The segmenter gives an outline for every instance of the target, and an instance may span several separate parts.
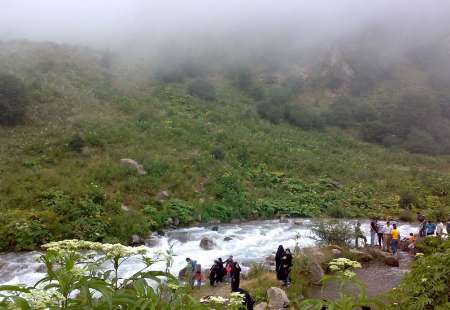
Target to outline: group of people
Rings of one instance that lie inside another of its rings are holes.
[[[210,269],[209,276],[209,281],[211,286],[214,286],[218,283],[222,283],[226,278],[231,284],[231,290],[234,292],[239,288],[240,284],[240,280],[241,268],[238,262],[234,261],[233,256],[230,256],[227,260],[223,261],[222,258],[219,258],[214,261],[214,263]],[[200,288],[202,281],[203,277],[200,264],[190,258],[185,258],[188,265],[186,268],[188,278],[192,287],[196,286]]]
[[[419,236],[422,237],[430,236],[431,235],[442,236],[450,231],[450,219],[447,221],[446,226],[442,220],[441,220],[436,223],[432,221],[428,220],[426,220],[425,216],[419,212],[417,214],[417,219],[419,223]]]
[[[398,248],[401,236],[396,223],[391,223],[389,220],[384,223],[376,220],[372,220],[370,224],[370,245],[375,247],[376,243],[380,247],[385,251],[391,252],[395,255],[398,251]],[[356,238],[356,246],[358,246],[358,235]],[[358,223],[356,227],[360,227],[360,223]],[[367,241],[364,235],[365,240],[367,244]]]
[[[283,281],[284,286],[285,285],[289,285],[291,281],[289,276],[293,263],[293,257],[291,252],[289,248],[285,249],[280,244],[275,255],[275,267],[277,279]]]

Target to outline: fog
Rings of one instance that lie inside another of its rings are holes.
[[[201,49],[208,46],[220,49],[226,44],[237,50],[244,50],[250,47],[273,47],[281,44],[286,46],[323,44],[327,42],[336,42],[364,31],[371,33],[381,32],[397,47],[401,45],[417,45],[434,38],[448,36],[450,27],[450,1],[391,1],[387,0],[373,1],[350,0],[332,1],[309,1],[229,0],[225,1],[201,0],[171,0],[157,1],[135,0],[91,0],[87,1],[73,0],[2,0],[0,15],[0,40],[24,39],[86,45],[96,47],[128,50],[155,49],[167,45],[179,48]]]

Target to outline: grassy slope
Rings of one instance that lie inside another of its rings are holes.
[[[111,86],[105,81],[106,72],[99,64],[99,57],[92,52],[66,47],[20,43],[3,51],[0,60],[0,68],[22,77],[32,90],[32,103],[26,124],[13,128],[0,128],[0,208],[14,215],[14,219],[27,221],[38,210],[42,211],[39,200],[40,193],[54,188],[73,195],[82,195],[92,182],[103,187],[109,200],[122,202],[139,211],[146,205],[156,205],[162,190],[168,190],[171,198],[182,199],[202,210],[217,199],[215,187],[218,180],[227,173],[238,177],[249,201],[283,199],[290,195],[284,187],[255,181],[254,176],[263,173],[273,176],[283,173],[288,177],[314,184],[325,178],[340,182],[345,187],[341,191],[346,197],[341,202],[345,207],[362,209],[353,215],[397,213],[398,194],[407,189],[423,193],[424,200],[429,198],[433,187],[447,183],[443,180],[448,172],[448,157],[434,157],[417,155],[364,143],[339,130],[329,129],[325,132],[305,131],[285,124],[275,125],[258,118],[253,101],[241,93],[228,82],[220,78],[212,77],[217,88],[217,102],[208,102],[186,95],[184,84],[161,85],[156,82],[130,85],[125,74],[118,69],[114,73]],[[148,174],[141,177],[118,164],[121,158],[133,158],[144,164]],[[72,152],[66,144],[74,134],[79,134],[87,143],[82,153]],[[210,152],[216,148],[224,149],[225,160],[215,160]]]

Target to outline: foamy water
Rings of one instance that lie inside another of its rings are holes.
[[[150,240],[148,246],[152,252],[172,250],[174,255],[171,273],[177,275],[179,270],[186,266],[185,258],[189,257],[196,260],[205,268],[209,268],[217,257],[225,259],[232,254],[235,260],[239,261],[245,271],[253,262],[262,262],[281,244],[286,248],[294,248],[297,242],[300,247],[314,246],[316,242],[312,238],[311,228],[315,220],[303,219],[290,219],[289,223],[281,223],[277,220],[248,222],[233,225],[229,224],[218,225],[219,231],[212,231],[212,226],[184,228],[166,231],[164,236],[153,235]],[[38,252],[29,252],[25,253],[11,253],[0,255],[0,284],[12,284],[23,283],[31,286],[45,275],[43,265],[35,260],[41,254]],[[143,267],[137,258],[130,258],[121,267],[121,276],[129,276]],[[399,223],[399,229],[402,236],[407,236],[411,232],[417,233],[417,226],[406,223]],[[200,240],[205,237],[212,239],[216,245],[213,250],[204,250],[199,246]],[[369,221],[361,221],[361,227],[370,242],[369,229]],[[153,266],[153,270],[165,270],[165,262],[158,262]],[[224,237],[232,237],[231,241],[224,241]],[[356,221],[347,221],[354,224]]]

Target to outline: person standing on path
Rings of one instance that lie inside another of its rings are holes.
[[[442,236],[444,232],[444,226],[445,228],[443,221],[439,221],[436,227],[436,234],[438,237],[442,237]]]
[[[367,239],[363,232],[362,233],[361,227],[361,223],[359,222],[358,221],[355,227],[355,245],[357,249],[359,245],[358,243],[360,242],[358,242],[360,238],[364,240],[364,245],[368,244],[367,243]]]
[[[397,228],[397,224],[393,224],[393,227],[391,233],[392,238],[390,244],[391,242],[391,244],[392,253],[395,255],[397,254],[399,242],[400,240],[400,234]]]
[[[231,280],[231,291],[233,292],[237,290],[239,288],[240,284],[240,278],[241,268],[238,263],[239,262],[234,262],[232,267]]]
[[[430,221],[426,222],[426,235],[429,236],[434,235],[435,233],[436,228],[436,224],[435,224]]]
[[[386,221],[386,225],[383,228],[383,250],[386,251],[390,252],[391,251],[391,247],[390,243],[391,239],[391,233],[392,227],[391,229],[390,221]]]
[[[377,224],[375,220],[372,220],[370,224],[370,228],[371,244],[372,247],[375,246],[376,240],[378,233]]]
[[[291,280],[289,275],[291,270],[292,265],[293,257],[290,251],[290,249],[286,249],[285,252],[284,256],[282,258],[282,267],[281,265],[282,273],[282,279],[285,286],[287,286],[289,283],[290,285]]]
[[[224,264],[222,260],[222,258],[218,258],[217,263],[218,270],[217,273],[217,278],[216,282],[221,283],[223,282],[223,278],[225,273]]]
[[[275,267],[276,275],[278,280],[282,280],[282,259],[285,253],[284,249],[282,245],[279,245],[275,257]]]

